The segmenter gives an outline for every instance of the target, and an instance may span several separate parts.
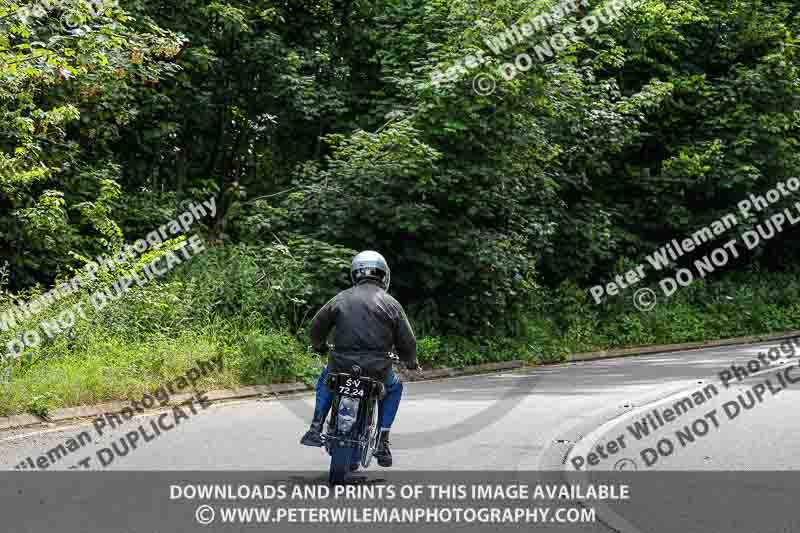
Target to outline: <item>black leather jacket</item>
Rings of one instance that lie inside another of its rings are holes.
[[[394,349],[401,361],[410,367],[417,367],[416,339],[402,306],[376,282],[366,280],[360,284],[338,294],[324,305],[311,320],[310,331],[312,344],[315,350],[321,351],[331,329],[335,328],[334,344],[336,352],[346,353],[357,352],[388,352]]]

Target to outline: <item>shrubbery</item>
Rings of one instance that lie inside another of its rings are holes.
[[[539,339],[536,344],[546,352],[545,359],[571,352],[587,351],[615,347],[700,341],[794,329],[800,325],[800,275],[793,272],[780,273],[740,273],[730,274],[713,281],[699,280],[688,287],[679,289],[668,299],[662,296],[657,286],[652,287],[659,299],[655,307],[649,312],[638,311],[632,304],[633,289],[600,305],[595,305],[585,290],[581,291],[565,284],[546,296],[541,308],[546,319],[533,319],[533,326],[529,325],[526,334]],[[555,345],[551,342],[560,339]]]
[[[137,396],[182,373],[196,361],[221,353],[225,356],[225,371],[206,378],[205,389],[301,380],[312,384],[324,362],[307,351],[307,322],[321,304],[347,285],[347,268],[352,251],[306,240],[260,246],[233,246],[210,249],[165,278],[141,288],[134,286],[125,296],[77,323],[73,329],[44,343],[7,367],[6,382],[0,386],[0,415],[21,412],[44,414],[56,407],[86,404]],[[755,273],[725,275],[713,282],[699,281],[660,301],[651,312],[639,312],[631,303],[632,291],[596,306],[586,290],[568,282],[554,289],[533,288],[521,298],[524,303],[505,328],[511,333],[490,335],[456,335],[439,329],[433,320],[410,315],[418,337],[419,358],[424,367],[455,367],[513,359],[543,364],[562,361],[568,353],[636,345],[696,341],[793,329],[800,323],[800,278],[794,273]],[[15,334],[57,314],[76,301],[74,297],[61,302],[1,338],[3,345]]]
[[[315,356],[299,343],[297,339],[286,333],[270,333],[266,334],[253,334],[248,337],[241,349],[240,368],[242,381],[246,383],[260,384],[290,381],[304,381],[308,383],[315,381],[322,367],[321,359]]]

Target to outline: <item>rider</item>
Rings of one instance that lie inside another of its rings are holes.
[[[390,352],[394,347],[407,368],[419,370],[416,354],[416,339],[402,306],[387,292],[390,281],[390,269],[382,255],[373,251],[363,251],[354,257],[351,264],[351,279],[353,287],[341,292],[325,304],[312,319],[310,327],[312,346],[315,351],[322,354],[327,351],[326,339],[331,329],[335,328],[335,352]],[[379,443],[375,455],[380,466],[387,467],[393,465],[389,442],[389,432],[397,412],[402,395],[403,385],[391,368],[385,380],[386,394],[380,405],[379,414],[381,429]],[[333,397],[324,384],[329,369],[326,365],[317,383],[315,412],[310,428],[299,442],[308,446],[322,446],[321,431]]]

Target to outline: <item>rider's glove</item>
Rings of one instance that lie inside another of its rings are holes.
[[[331,348],[329,344],[327,343],[323,343],[320,349],[316,349],[313,345],[309,346],[309,351],[316,353],[320,355],[324,355],[328,354]]]

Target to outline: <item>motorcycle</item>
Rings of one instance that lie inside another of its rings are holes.
[[[369,376],[369,372],[357,364],[351,364],[349,371],[342,371],[341,366],[335,371],[330,371],[324,384],[333,396],[327,432],[322,435],[324,446],[331,458],[329,476],[329,484],[342,484],[349,474],[360,467],[368,468],[377,449],[380,437],[379,405],[386,393],[385,386],[382,381]],[[395,354],[388,353],[389,366],[399,360]]]

